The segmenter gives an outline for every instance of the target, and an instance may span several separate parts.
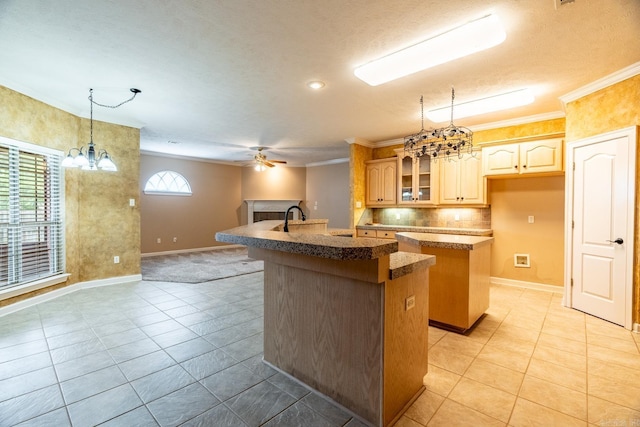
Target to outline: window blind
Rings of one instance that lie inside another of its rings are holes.
[[[64,272],[64,231],[61,188],[61,171],[60,164],[62,155],[24,143],[13,145],[4,138],[0,141],[0,289],[17,286]]]

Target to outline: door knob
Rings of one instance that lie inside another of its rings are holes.
[[[622,238],[618,238],[612,241],[613,240],[607,240],[607,242],[614,243],[621,245],[625,242],[623,240]]]

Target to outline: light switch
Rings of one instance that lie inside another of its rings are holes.
[[[528,216],[528,222],[529,224],[533,224],[534,222],[534,217],[535,216],[532,215]]]
[[[130,200],[129,198],[129,205],[130,207],[134,207],[135,205],[135,199],[131,198]]]

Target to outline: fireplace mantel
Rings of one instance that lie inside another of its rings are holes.
[[[245,201],[248,207],[247,218],[248,224],[254,223],[254,212],[281,212],[284,214],[290,206],[299,206],[302,200],[257,200],[254,199]],[[293,210],[293,219],[297,221],[299,212],[298,210]]]

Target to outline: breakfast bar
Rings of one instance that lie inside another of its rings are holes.
[[[371,426],[393,425],[424,389],[423,381],[428,365],[429,270],[435,263],[435,256],[398,251],[398,242],[381,239],[342,237],[328,233],[281,232],[280,221],[264,221],[216,233],[217,241],[247,245],[252,258],[264,260],[264,362],[331,399]]]

